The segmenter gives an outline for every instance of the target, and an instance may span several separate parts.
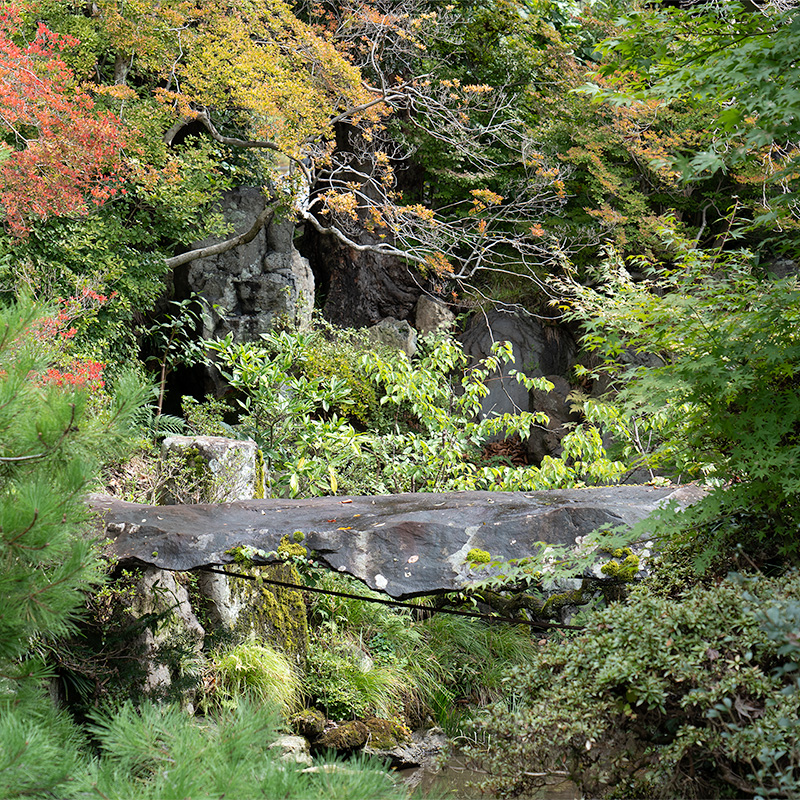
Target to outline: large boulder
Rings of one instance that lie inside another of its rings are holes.
[[[530,435],[524,443],[531,462],[538,464],[547,456],[560,457],[563,451],[562,441],[571,429],[570,425],[580,421],[580,416],[573,411],[570,399],[573,389],[565,378],[557,375],[546,375],[547,379],[552,383],[553,387],[549,392],[534,388],[529,394],[530,410],[545,413],[548,419],[548,423],[535,426],[531,429]]]
[[[184,298],[195,293],[205,300],[200,333],[204,339],[218,339],[232,332],[235,342],[255,341],[271,328],[276,319],[285,318],[305,326],[310,324],[315,292],[314,276],[308,262],[293,245],[294,221],[287,219],[274,218],[250,242],[218,255],[195,260],[177,269],[173,277],[176,295]],[[264,210],[265,199],[261,191],[253,187],[239,187],[222,194],[219,209],[236,234],[250,230],[257,216]],[[206,391],[219,391],[223,385],[220,376],[212,369],[207,380]],[[222,240],[214,238],[194,243],[191,249],[212,245]]]
[[[409,359],[417,353],[417,333],[406,320],[398,320],[392,317],[387,317],[368,329],[369,340],[375,346],[382,346],[403,351]]]
[[[535,410],[527,389],[509,375],[513,369],[530,377],[564,376],[572,365],[576,348],[574,340],[568,330],[554,325],[545,325],[531,317],[518,314],[491,311],[474,317],[471,324],[461,337],[462,346],[473,364],[490,354],[493,344],[504,341],[511,342],[515,362],[503,366],[486,380],[489,392],[482,402],[482,410],[485,415],[498,415]]]
[[[173,572],[148,566],[142,572],[129,600],[128,612],[135,619],[146,617],[154,619],[154,624],[143,631],[138,649],[141,653],[145,677],[142,689],[144,693],[156,697],[165,696],[175,679],[180,679],[159,656],[173,642],[180,642],[184,647],[188,644],[199,657],[204,641],[205,631],[194,613],[186,587],[177,581]],[[182,698],[186,706],[191,706],[194,700],[192,692]]]
[[[253,568],[239,567],[247,574],[247,578],[237,578],[203,571],[197,576],[195,605],[213,627],[226,629],[238,639],[252,638],[269,641],[298,664],[304,659],[309,638],[306,608],[303,597],[299,592],[270,583],[263,583],[260,578],[292,584],[301,582],[297,569],[291,563],[282,562]],[[250,440],[243,441],[221,437],[195,436],[171,436],[165,439],[162,448],[162,457],[171,475],[166,484],[165,503],[206,501],[212,504],[250,499],[264,494],[264,474],[256,444]],[[298,545],[287,543],[278,548],[291,549]]]
[[[162,444],[162,463],[167,473],[162,503],[167,504],[182,502],[223,502],[235,500],[250,499],[264,494],[264,480],[263,467],[259,470],[259,462],[256,442],[249,440],[238,440],[222,437],[195,435],[188,436],[176,435],[166,437]]]
[[[455,322],[456,316],[445,303],[438,299],[423,294],[418,300],[415,310],[415,327],[421,336],[436,331],[449,331]]]

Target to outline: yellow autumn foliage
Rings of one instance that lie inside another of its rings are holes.
[[[280,0],[240,0],[227,6],[222,3],[214,15],[201,23],[186,50],[186,59],[178,70],[182,93],[196,103],[233,116],[251,138],[271,141],[293,157],[301,156],[303,145],[329,128],[331,117],[348,107],[370,101],[373,97],[362,87],[360,74],[334,47],[293,15],[289,6]]]

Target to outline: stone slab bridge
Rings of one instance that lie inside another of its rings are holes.
[[[211,504],[153,506],[130,503],[100,495],[91,496],[88,503],[98,518],[99,532],[110,539],[109,552],[123,566],[138,565],[178,571],[234,564],[237,549],[243,547],[267,553],[276,550],[283,537],[302,531],[305,545],[318,563],[361,580],[370,587],[398,599],[459,590],[472,578],[466,556],[473,547],[489,552],[493,559],[519,559],[534,552],[538,543],[569,544],[605,524],[631,526],[671,500],[684,507],[702,496],[698,487],[655,487],[638,485],[507,493],[503,492],[415,493],[385,496],[250,500]],[[254,563],[269,563],[269,557],[255,558]]]

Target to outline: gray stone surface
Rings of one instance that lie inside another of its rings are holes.
[[[490,392],[481,404],[485,415],[499,415],[533,410],[527,389],[508,375],[513,369],[532,377],[540,377],[546,375],[565,375],[571,366],[575,348],[574,341],[567,330],[551,325],[544,325],[530,317],[496,311],[475,315],[470,326],[460,338],[465,352],[474,363],[490,354],[492,345],[497,342],[507,341],[511,343],[515,361],[505,366],[486,381]]]
[[[175,280],[188,292],[196,292],[208,302],[203,318],[202,333],[204,338],[219,338],[232,331],[235,341],[253,341],[270,328],[276,316],[288,316],[304,324],[310,323],[314,297],[314,278],[307,260],[295,249],[292,238],[294,223],[290,220],[274,220],[249,243],[235,248],[218,256],[195,260]],[[248,230],[264,207],[265,198],[259,189],[251,187],[240,187],[224,193],[220,204],[223,215],[238,234]],[[195,243],[192,247],[201,247],[216,243],[219,239],[209,239]]]
[[[280,751],[280,760],[282,761],[309,766],[313,765],[313,760],[310,754],[309,742],[304,737],[295,735],[283,734],[274,742],[268,747]]]
[[[222,437],[193,435],[195,436],[170,436],[165,438],[162,444],[162,456],[166,463],[175,466],[176,475],[167,481],[165,504],[181,501],[180,480],[182,476],[192,482],[204,501],[213,503],[253,498],[259,488],[263,493],[263,486],[257,487],[256,453],[257,445],[253,440],[239,440]]]
[[[378,748],[368,742],[363,749],[364,754],[381,759],[390,763],[392,767],[399,769],[429,766],[448,749],[449,741],[440,727],[417,731],[413,733],[410,741],[402,742],[391,748]]]
[[[398,320],[392,317],[387,317],[368,329],[369,338],[373,345],[381,345],[402,351],[410,358],[414,356],[417,350],[417,333],[406,320]]]
[[[568,399],[573,389],[564,378],[557,375],[547,375],[547,379],[554,385],[550,392],[534,389],[530,393],[530,410],[545,413],[549,419],[547,424],[533,427],[530,435],[525,442],[525,447],[534,463],[539,464],[545,456],[559,457],[563,451],[561,441],[571,430],[566,424],[580,422],[580,415],[573,413]]]
[[[455,321],[455,315],[443,301],[422,294],[417,302],[415,313],[415,327],[422,336],[437,330],[450,331]]]
[[[313,265],[324,298],[323,313],[326,319],[335,324],[347,327],[368,327],[387,317],[409,319],[426,282],[425,278],[405,262],[395,256],[369,251],[356,251],[332,236],[321,235],[310,226],[306,226],[302,249]],[[376,244],[384,240],[376,233],[371,234],[363,230],[357,237],[361,244]]]
[[[156,659],[158,648],[175,635],[190,639],[198,655],[202,648],[205,632],[192,609],[186,588],[177,582],[174,575],[169,570],[147,567],[143,571],[130,602],[129,612],[136,618],[152,614],[164,615],[155,632],[147,629],[142,635],[145,675],[144,693],[159,693],[168,689],[172,682],[172,676],[168,667]],[[193,696],[183,698],[187,706],[193,703]]]
[[[181,571],[212,565],[229,565],[235,562],[235,548],[248,547],[262,551],[254,560],[268,564],[282,537],[301,530],[305,544],[323,566],[355,576],[371,587],[397,598],[457,590],[472,576],[465,557],[471,548],[483,549],[500,559],[522,558],[532,553],[537,543],[569,544],[606,523],[616,525],[636,523],[669,499],[686,505],[701,497],[700,489],[690,486],[679,489],[644,486],[617,486],[521,493],[481,492],[411,494],[348,498],[330,497],[295,500],[252,500],[212,505],[170,506],[147,506],[92,495],[89,505],[97,512],[102,534],[113,539],[108,552],[123,564],[141,564]]]

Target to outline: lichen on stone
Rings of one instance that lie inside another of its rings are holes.
[[[545,601],[542,607],[541,614],[544,617],[552,617],[557,615],[564,607],[581,605],[585,603],[585,595],[584,586],[579,588],[570,590],[552,595]]]
[[[240,565],[249,567],[253,566],[254,560],[257,556],[261,559],[267,559],[275,554],[264,551],[249,545],[238,545],[225,551],[226,555],[232,556],[234,563]]]
[[[623,580],[631,580],[638,573],[640,564],[639,557],[630,551],[630,548],[624,548],[627,554],[621,563],[615,559],[605,564],[601,568],[601,572],[606,576]]]
[[[262,499],[266,497],[266,472],[265,461],[262,450],[258,447],[255,454],[255,476],[254,499]]]

